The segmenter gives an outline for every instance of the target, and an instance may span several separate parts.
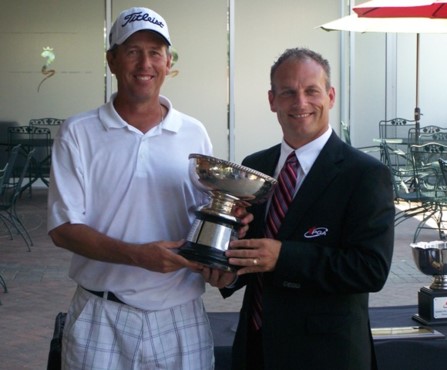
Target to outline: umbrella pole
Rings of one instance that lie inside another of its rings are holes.
[[[417,144],[419,140],[420,126],[420,118],[421,114],[419,106],[419,57],[420,53],[419,49],[420,45],[420,35],[421,34],[417,33],[416,46],[416,104],[414,112],[415,125],[416,133],[416,142]]]

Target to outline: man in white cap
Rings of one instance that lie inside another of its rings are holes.
[[[166,22],[159,14],[147,8],[132,8],[122,12],[114,23],[109,36],[110,48],[107,53],[108,66],[117,79],[118,90],[107,104],[91,111],[76,115],[66,120],[55,139],[52,160],[52,173],[48,204],[48,232],[56,245],[73,252],[69,275],[78,285],[67,314],[62,345],[62,369],[201,369],[214,369],[213,341],[209,323],[201,298],[205,279],[218,286],[228,282],[228,274],[211,271],[176,254],[194,219],[194,209],[207,201],[205,195],[194,188],[188,176],[189,153],[212,154],[212,147],[204,126],[198,121],[174,109],[168,99],[158,94],[171,65],[170,38]],[[247,222],[251,219],[249,214],[243,218]],[[239,235],[247,231],[244,225]]]

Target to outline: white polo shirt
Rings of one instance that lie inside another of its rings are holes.
[[[189,153],[212,154],[212,147],[206,130],[199,121],[175,110],[168,99],[160,96],[160,102],[170,109],[162,123],[144,134],[121,119],[113,107],[114,95],[110,102],[97,109],[67,119],[60,129],[53,146],[52,164],[53,170],[49,192],[48,207],[48,231],[66,222],[77,224],[85,224],[111,237],[132,243],[142,243],[163,240],[175,241],[185,238],[195,217],[194,210],[207,201],[207,196],[192,185],[189,176]],[[69,272],[70,277],[83,287],[98,291],[111,291],[129,305],[149,310],[164,309],[196,298],[204,292],[204,282],[201,276],[186,269],[164,274],[131,266],[94,261],[74,253]]]

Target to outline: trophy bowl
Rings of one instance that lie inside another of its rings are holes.
[[[430,287],[422,286],[418,293],[418,313],[413,315],[413,319],[425,325],[447,325],[447,246],[445,241],[432,241],[430,242],[420,242],[410,244],[412,251],[414,260],[418,268],[422,273],[434,277]]]
[[[410,244],[412,251],[414,260],[419,270],[426,275],[433,276],[433,281],[429,288],[436,290],[438,289],[443,290],[447,289],[447,244],[443,241],[433,241],[429,242],[419,242]]]
[[[260,172],[238,164],[210,156],[192,153],[189,157],[189,175],[194,186],[210,196],[210,202],[197,209],[196,218],[186,239],[185,243],[180,249],[179,254],[190,260],[194,260],[212,268],[217,268],[227,271],[234,271],[235,267],[229,264],[225,255],[230,241],[237,238],[237,231],[241,223],[240,219],[234,215],[234,208],[239,207],[245,207],[255,204],[265,202],[268,198],[277,182],[275,179]]]

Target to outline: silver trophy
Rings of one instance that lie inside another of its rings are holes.
[[[212,201],[196,210],[196,218],[187,237],[185,243],[180,249],[179,254],[190,260],[194,260],[212,268],[216,268],[227,271],[234,271],[235,267],[229,264],[224,252],[228,249],[230,241],[237,238],[237,231],[241,224],[240,219],[234,215],[234,207],[246,207],[256,203],[261,203],[267,200],[277,181],[273,178],[250,168],[217,158],[199,154],[190,154],[189,175],[194,185],[203,192],[208,192]]]
[[[422,287],[418,293],[418,314],[413,315],[413,319],[426,325],[441,324],[447,324],[447,244],[443,241],[433,241],[429,242],[410,243],[412,250],[414,260],[419,270],[426,275],[433,276],[432,284],[428,287]]]

